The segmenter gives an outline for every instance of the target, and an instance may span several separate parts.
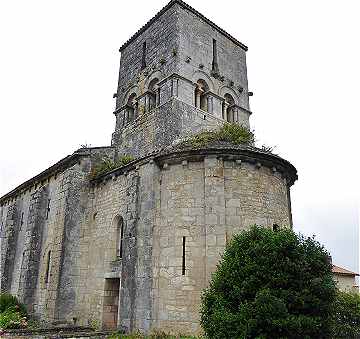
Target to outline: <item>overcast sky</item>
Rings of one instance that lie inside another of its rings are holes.
[[[359,21],[360,5],[359,1],[303,0],[294,1],[284,0],[226,0],[222,1],[188,0],[191,5],[249,47],[247,55],[249,88],[255,94],[251,99],[251,122],[260,144],[276,145],[276,152],[294,164],[298,168],[299,179],[292,188],[292,204],[295,229],[307,235],[314,235],[330,251],[336,264],[358,271],[359,257],[359,149],[360,49],[359,40],[360,26]],[[114,102],[111,95],[116,91],[119,61],[118,48],[149,19],[166,4],[167,0],[137,1],[105,0],[31,0],[1,0],[0,8],[0,196],[85,144],[96,146],[109,145],[115,122],[113,114]]]

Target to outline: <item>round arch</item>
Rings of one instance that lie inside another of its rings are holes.
[[[158,70],[157,70],[153,72],[146,78],[145,85],[145,89],[148,90],[151,83],[154,79],[158,79],[158,81],[161,81],[163,78],[164,77],[162,72]]]
[[[219,88],[218,95],[223,98],[224,98],[226,94],[230,94],[234,100],[234,103],[237,105],[239,105],[239,97],[235,90],[227,86],[221,86],[223,87]]]
[[[128,102],[130,96],[134,93],[136,94],[136,96],[137,98],[140,94],[139,88],[136,84],[135,86],[130,87],[126,92],[123,98],[123,105],[126,105]]]
[[[204,72],[199,70],[198,70],[194,72],[191,79],[195,85],[196,83],[197,85],[198,80],[202,79],[203,80],[207,83],[208,86],[210,91],[215,93],[215,87],[214,83],[210,77]]]

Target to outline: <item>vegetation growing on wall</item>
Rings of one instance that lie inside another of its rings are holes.
[[[190,137],[181,144],[183,146],[190,146],[196,148],[203,147],[212,142],[220,141],[229,142],[233,144],[237,145],[241,144],[250,145],[254,144],[254,133],[247,128],[241,125],[234,123],[225,123],[220,129],[213,131],[204,131]]]
[[[91,180],[101,175],[109,172],[115,169],[126,165],[136,159],[133,156],[129,155],[123,155],[114,161],[112,159],[106,158],[101,159],[92,169],[90,176]]]

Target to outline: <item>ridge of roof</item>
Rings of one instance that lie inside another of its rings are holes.
[[[341,274],[344,275],[354,275],[359,276],[359,274],[346,269],[339,266],[333,264],[332,267],[332,272],[335,273]]]
[[[249,50],[247,46],[239,41],[231,35],[217,25],[212,21],[183,1],[181,0],[172,0],[164,7],[153,17],[134,34],[119,48],[120,53],[123,50],[140,35],[149,27],[163,14],[174,5],[177,4],[183,8],[188,10],[197,16],[215,29],[219,32],[225,36],[234,43],[246,51]]]

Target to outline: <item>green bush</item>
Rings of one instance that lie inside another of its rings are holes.
[[[327,251],[317,242],[311,238],[306,238],[291,231],[283,229],[275,232],[270,229],[254,226],[249,230],[234,236],[228,245],[209,286],[205,291],[202,298],[201,323],[208,338],[229,339],[252,338],[289,338],[293,339],[318,338],[330,338],[331,332],[331,312],[336,290]]]
[[[96,177],[111,171],[115,169],[126,165],[136,159],[133,156],[129,155],[123,155],[120,157],[115,161],[112,160],[108,158],[104,158],[100,161],[93,167],[90,176],[91,179],[97,178]]]
[[[181,144],[184,146],[191,146],[195,148],[203,147],[207,145],[208,143],[216,141],[222,141],[229,142],[236,145],[243,144],[254,144],[254,134],[247,128],[241,125],[234,123],[225,123],[221,128],[215,131],[205,131],[192,136],[186,140]]]
[[[333,338],[360,338],[360,295],[357,293],[346,292],[342,292],[338,291],[335,301],[334,305],[333,314]]]
[[[0,294],[0,313],[2,313],[8,310],[9,309],[14,309],[22,315],[25,316],[27,315],[26,307],[21,303],[20,303],[16,297],[10,294],[4,293],[5,294]]]

